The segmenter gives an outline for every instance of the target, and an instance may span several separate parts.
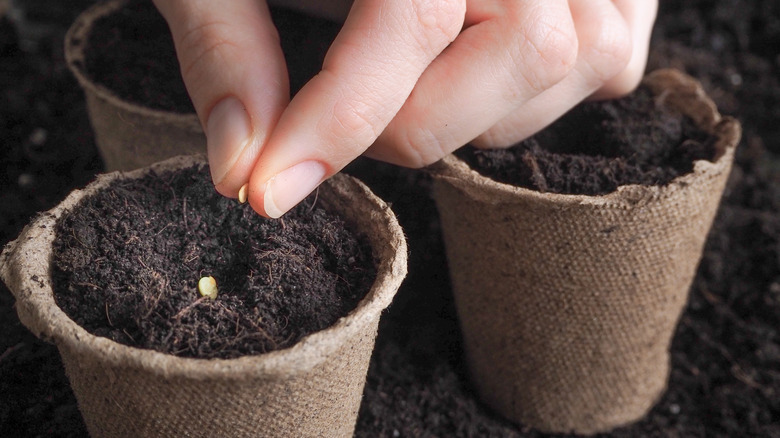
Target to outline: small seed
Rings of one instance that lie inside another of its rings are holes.
[[[238,194],[238,198],[239,202],[243,204],[247,201],[247,194],[248,184],[243,184],[239,190]]]
[[[212,299],[216,299],[218,290],[216,280],[211,276],[209,276],[200,278],[198,285],[198,289],[200,294],[205,297]]]

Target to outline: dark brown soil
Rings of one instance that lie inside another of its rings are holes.
[[[57,304],[75,321],[90,332],[125,344],[186,357],[227,358],[264,353],[293,345],[304,336],[328,327],[355,308],[374,282],[376,273],[370,247],[347,229],[342,219],[317,205],[315,194],[278,221],[262,218],[247,205],[222,197],[214,189],[205,166],[116,182],[106,190],[88,198],[58,221],[53,263],[53,283]],[[202,276],[214,276],[220,291],[215,301],[201,296],[196,285]]]
[[[191,113],[195,111],[182,81],[173,41],[166,23],[150,0],[131,0],[127,5],[115,13],[96,20],[87,45],[85,64],[86,70],[93,80],[111,90],[123,99],[157,109],[181,113]],[[337,24],[311,18],[293,11],[273,7],[272,17],[279,30],[282,47],[287,59],[290,73],[290,88],[293,95],[319,71],[327,49],[341,27]]]
[[[183,113],[193,113],[194,109],[181,78],[177,56],[167,24],[150,0],[133,0],[115,13],[103,17],[95,22],[86,45],[84,66],[87,73],[95,82],[104,86],[119,96],[130,101],[157,109]]]
[[[740,118],[744,131],[735,166],[672,346],[672,373],[668,391],[644,420],[601,437],[780,437],[780,330],[780,123],[780,61],[777,50],[780,32],[780,4],[775,0],[663,0],[652,46],[650,68],[678,66],[701,81],[722,112]],[[424,173],[365,160],[360,160],[349,167],[392,205],[408,237],[410,249],[409,274],[388,312],[383,315],[356,431],[357,437],[542,437],[547,435],[502,421],[476,400],[462,366],[460,341],[436,211],[430,195],[430,178]],[[13,239],[32,214],[58,202],[69,189],[83,185],[97,170],[82,164],[97,156],[90,139],[75,121],[86,120],[80,93],[64,68],[58,42],[72,17],[90,1],[24,0],[32,24],[16,23],[22,34],[20,48],[12,62],[0,61],[0,89],[13,105],[0,107],[0,136],[3,140],[0,191],[6,209],[0,210],[0,243]],[[17,321],[8,290],[0,291],[0,404],[0,436],[87,437],[86,432],[55,347],[36,339]],[[49,133],[46,141],[31,150],[24,144],[39,126]],[[43,162],[40,151],[52,152]],[[44,24],[47,34],[36,34]],[[305,31],[316,36],[316,26]]]
[[[544,130],[508,149],[479,149],[471,147],[462,148],[455,153],[480,173],[498,181],[543,192],[571,194],[599,195],[615,191],[618,186],[631,184],[652,185],[665,185],[678,176],[691,172],[694,160],[712,160],[715,154],[714,143],[715,138],[698,129],[691,120],[654,98],[649,89],[642,87],[629,96],[615,100],[582,104]]]

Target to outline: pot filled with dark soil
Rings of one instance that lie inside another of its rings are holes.
[[[684,304],[729,172],[740,133],[738,121],[721,115],[696,81],[675,70],[662,70],[649,74],[635,94],[613,102],[584,104],[544,131],[506,151],[466,149],[434,166],[435,188],[469,372],[480,397],[505,417],[546,432],[599,433],[640,419],[665,391],[669,372],[669,344]]]
[[[111,0],[97,3],[78,17],[65,36],[65,53],[67,64],[84,91],[90,120],[95,134],[95,140],[107,170],[131,170],[178,155],[205,152],[206,139],[200,123],[194,111],[179,73],[179,68],[171,36],[165,21],[149,1]]]
[[[203,153],[206,148],[205,135],[182,79],[173,41],[168,26],[150,0],[108,0],[94,5],[77,18],[65,36],[65,53],[67,65],[83,89],[87,100],[89,117],[95,134],[95,139],[107,170],[131,170],[181,154]],[[319,72],[327,50],[341,27],[338,23],[316,18],[279,6],[271,6],[271,14],[280,35],[280,43],[287,62],[291,93],[295,93],[312,77]]]
[[[20,320],[36,335],[57,345],[91,437],[223,436],[352,436],[381,312],[389,305],[406,272],[406,244],[401,230],[389,208],[357,180],[338,174],[281,220],[268,220],[254,213],[249,206],[221,197],[213,190],[204,157],[178,157],[132,172],[107,174],[33,221],[0,255],[0,274],[16,298]]]

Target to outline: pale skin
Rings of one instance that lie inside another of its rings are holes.
[[[259,214],[277,218],[360,154],[413,169],[429,165],[467,143],[486,148],[508,147],[543,128],[583,100],[619,97],[635,89],[645,69],[651,30],[657,12],[658,0],[286,0],[278,3],[343,22],[342,29],[328,52],[320,72],[290,100],[286,65],[265,0],[153,0],[171,28],[185,83],[207,137],[208,158],[215,187],[223,195],[236,198],[244,185],[246,199]]]

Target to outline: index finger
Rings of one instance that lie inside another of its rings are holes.
[[[248,200],[256,211],[270,217],[278,217],[302,200],[323,181],[362,153],[372,144],[405,102],[425,68],[459,34],[465,14],[465,0],[357,0],[325,59],[322,71],[303,87],[283,113],[263,150],[250,178]]]

